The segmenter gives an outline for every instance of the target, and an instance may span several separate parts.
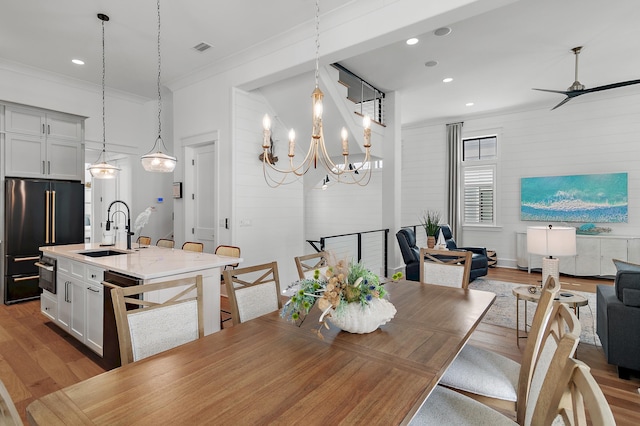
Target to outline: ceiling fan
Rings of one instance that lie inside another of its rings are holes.
[[[640,83],[640,79],[621,82],[605,85],[587,89],[585,86],[578,81],[578,58],[580,51],[581,53],[582,46],[571,49],[575,55],[575,81],[566,91],[545,89],[532,89],[535,90],[562,94],[567,97],[563,100],[552,109],[553,110],[561,106],[573,98],[584,94],[606,90]]]

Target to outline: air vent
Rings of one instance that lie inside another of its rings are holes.
[[[199,52],[202,53],[213,47],[213,46],[208,43],[204,42],[200,42],[200,43],[194,46],[193,48]]]

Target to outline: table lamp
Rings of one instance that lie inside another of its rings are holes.
[[[543,255],[542,266],[542,286],[546,281],[550,274],[559,284],[559,260],[557,256],[576,256],[576,229],[573,227],[555,227],[549,225],[547,226],[535,226],[527,228],[527,251],[531,254]]]

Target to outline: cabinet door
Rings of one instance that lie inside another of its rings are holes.
[[[47,153],[46,171],[49,178],[72,180],[82,180],[84,175],[82,149],[80,142],[48,138],[46,147]]]
[[[56,324],[68,332],[71,321],[71,309],[70,288],[73,279],[68,275],[60,272],[58,268],[57,281],[57,293],[58,311],[56,320]]]
[[[32,136],[6,133],[5,162],[6,176],[21,177],[32,177],[37,178],[46,176],[46,143],[45,139],[39,136]]]
[[[16,133],[24,135],[44,136],[45,132],[45,114],[41,111],[36,109],[7,106],[5,109],[5,122],[6,132],[11,133]]]
[[[576,249],[577,254],[575,258],[575,273],[579,276],[594,276],[600,274],[600,239],[595,237],[588,237],[582,236],[576,238]]]
[[[86,324],[85,326],[86,310],[86,285],[82,282],[76,279],[73,279],[69,288],[71,310],[70,325],[69,330],[70,334],[79,340],[84,342],[85,338],[85,332]]]
[[[57,317],[57,300],[56,295],[51,293],[44,289],[41,296],[41,312],[47,317],[51,320],[55,322]]]
[[[600,270],[600,275],[615,276],[616,274],[616,268],[611,259],[617,259],[627,261],[628,255],[627,239],[619,238],[602,238],[600,242],[601,259]]]
[[[85,343],[92,350],[102,356],[103,354],[103,295],[104,289],[102,285],[88,284],[86,287],[86,317],[85,322],[86,326]]]
[[[46,134],[47,138],[80,142],[82,141],[82,119],[76,117],[63,114],[47,113],[46,118]]]

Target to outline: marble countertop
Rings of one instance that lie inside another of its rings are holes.
[[[152,246],[144,246],[138,250],[136,243],[133,250],[127,250],[125,245],[120,245],[105,247],[97,243],[89,244],[78,244],[40,247],[40,251],[47,256],[58,258],[62,257],[101,268],[140,278],[145,280],[209,269],[242,262],[242,258],[223,256],[207,253],[202,253]],[[127,254],[102,257],[91,257],[79,253],[86,251],[98,251],[101,250],[111,250],[120,251]]]

